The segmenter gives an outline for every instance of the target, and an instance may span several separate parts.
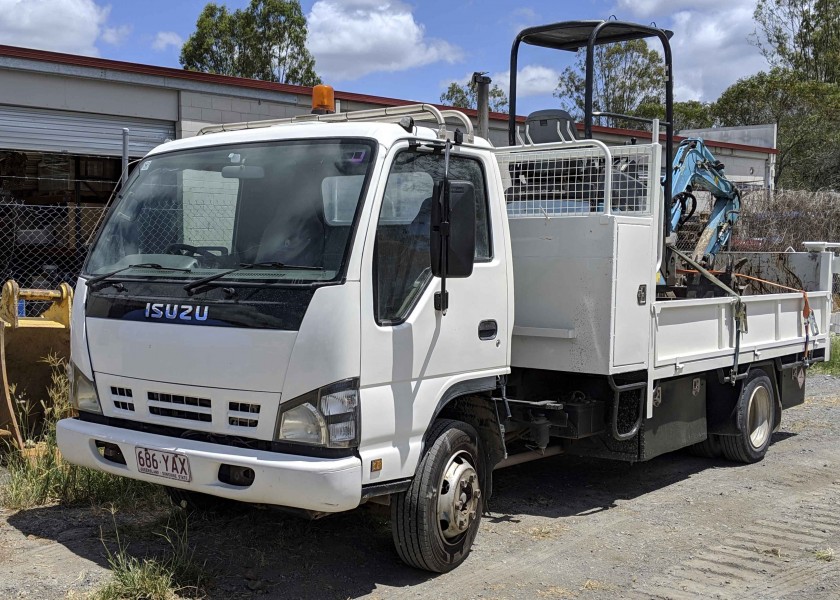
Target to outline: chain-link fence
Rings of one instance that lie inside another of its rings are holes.
[[[30,205],[17,202],[0,202],[0,283],[9,279],[15,279],[21,287],[47,289],[55,288],[63,281],[74,285],[87,252],[87,242],[97,226],[104,210],[102,206],[48,205]],[[34,316],[43,311],[45,304],[33,302],[21,308],[27,316]]]
[[[800,252],[804,250],[802,243],[806,241],[840,242],[840,194],[834,192],[778,191],[770,193],[766,190],[752,190],[743,193],[740,214],[733,231],[730,246],[732,251],[749,252],[783,252],[790,249]],[[711,204],[708,194],[697,194],[699,206],[695,213],[681,228],[678,238],[678,249],[690,252],[694,250],[703,228],[708,220]],[[840,294],[840,279],[835,275],[834,294]]]
[[[118,158],[0,150],[0,283],[12,278],[23,288],[54,288],[63,282],[74,284],[85,257],[88,241],[97,226],[106,203],[120,176],[120,162]],[[25,313],[30,316],[43,310],[43,303],[26,304]]]

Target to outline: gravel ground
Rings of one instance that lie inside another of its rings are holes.
[[[189,532],[198,557],[214,577],[208,598],[436,598],[443,599],[680,598],[840,599],[840,556],[831,562],[817,559],[814,551],[840,547],[840,453],[836,444],[840,430],[840,378],[812,375],[805,404],[787,411],[765,460],[755,465],[738,465],[676,453],[638,464],[559,456],[497,472],[495,494],[470,557],[457,571],[437,577],[402,566],[392,549],[386,510],[373,505],[315,522],[302,521],[279,512],[242,507],[216,515],[194,518]],[[18,512],[0,511],[0,598],[81,598],[108,577],[104,542],[113,547],[115,522],[135,555],[160,553],[163,544],[155,534],[166,522],[167,510],[115,515],[103,510],[49,506]]]

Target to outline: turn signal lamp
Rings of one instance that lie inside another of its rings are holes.
[[[320,84],[313,87],[312,92],[312,114],[330,114],[335,113],[335,105],[334,90],[332,86]]]

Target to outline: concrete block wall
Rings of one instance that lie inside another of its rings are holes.
[[[231,249],[237,198],[240,180],[236,179],[224,179],[219,172],[196,171],[186,170],[182,174],[183,197],[183,243],[201,246],[220,246]]]
[[[306,96],[298,96],[295,103],[243,98],[241,97],[193,92],[181,91],[179,101],[179,119],[177,133],[179,138],[195,136],[202,127],[213,124],[286,118],[308,113],[310,109],[310,98]]]

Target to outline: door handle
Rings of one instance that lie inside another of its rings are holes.
[[[491,340],[495,339],[498,331],[498,326],[496,320],[484,320],[479,323],[478,330],[478,336],[480,340]]]

